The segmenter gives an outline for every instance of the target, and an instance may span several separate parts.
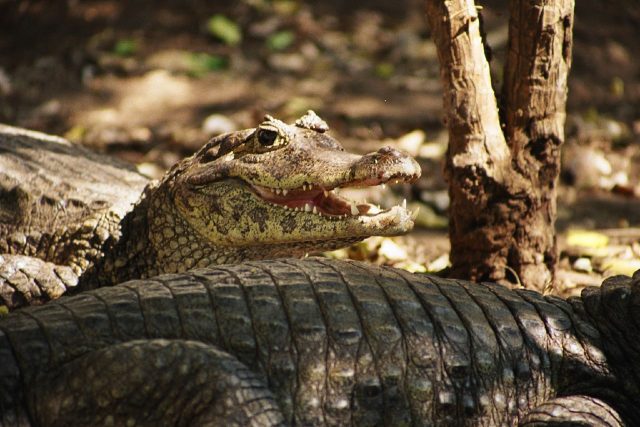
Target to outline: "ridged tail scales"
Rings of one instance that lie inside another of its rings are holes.
[[[19,427],[31,425],[24,395],[19,366],[15,357],[12,346],[7,336],[0,329],[0,427],[14,426]]]
[[[486,425],[515,424],[536,408],[550,408],[560,397],[583,396],[611,407],[611,415],[634,398],[625,397],[616,366],[611,366],[610,351],[624,352],[613,345],[604,350],[598,327],[595,305],[560,300],[525,291],[511,291],[494,284],[472,284],[350,262],[310,259],[248,263],[130,282],[118,286],[99,289],[14,313],[0,321],[0,356],[21,368],[19,372],[1,365],[2,388],[20,386],[29,405],[29,417],[55,424],[49,405],[74,395],[72,381],[91,389],[85,408],[105,407],[94,413],[91,422],[110,419],[127,400],[118,396],[142,386],[141,398],[128,413],[174,413],[179,406],[207,399],[213,388],[203,387],[185,401],[165,410],[154,393],[173,397],[170,378],[195,378],[213,366],[237,366],[232,372],[253,372],[249,383],[272,421],[298,425]],[[20,407],[20,389],[12,399],[3,399]],[[142,360],[149,362],[143,370],[136,370]],[[156,386],[144,395],[147,382]],[[266,385],[273,395],[260,394]],[[628,304],[625,317],[634,318]],[[276,400],[281,416],[270,404]],[[79,378],[92,378],[87,385]]]
[[[131,341],[110,346],[89,353],[63,365],[59,368],[38,376],[38,392],[28,394],[30,410],[38,416],[38,424],[49,426],[96,426],[100,425],[125,426],[212,426],[232,425],[259,427],[284,425],[278,406],[263,380],[232,356],[212,346],[195,341],[152,339]]]

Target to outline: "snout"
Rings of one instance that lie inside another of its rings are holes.
[[[352,165],[351,175],[355,181],[361,180],[369,185],[372,177],[381,183],[392,181],[405,182],[410,183],[416,181],[421,176],[421,168],[415,159],[408,154],[402,151],[389,146],[385,146],[377,151],[365,155]]]

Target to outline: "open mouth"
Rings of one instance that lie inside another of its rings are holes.
[[[367,203],[360,203],[341,197],[337,192],[339,188],[358,187],[366,187],[389,184],[396,184],[413,181],[416,177],[404,175],[397,175],[384,180],[371,178],[364,181],[352,181],[330,188],[312,184],[303,184],[300,188],[290,189],[285,189],[264,187],[253,184],[251,186],[259,197],[270,203],[283,207],[284,209],[311,213],[327,217],[331,219],[339,219],[362,216],[373,216],[389,212],[394,209],[401,208],[406,212],[406,200],[399,206],[384,210],[375,205]],[[417,211],[410,214],[413,220],[417,214]]]

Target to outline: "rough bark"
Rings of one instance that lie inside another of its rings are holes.
[[[564,112],[566,96],[566,80],[570,65],[573,0],[545,0],[511,1],[509,56],[506,66],[502,117],[501,121],[481,38],[477,10],[472,0],[454,0],[442,1],[426,0],[427,16],[440,59],[444,98],[445,120],[449,130],[449,146],[445,167],[445,174],[449,182],[451,202],[451,220],[450,227],[452,276],[481,280],[503,281],[515,273],[526,287],[541,290],[553,281],[557,255],[554,235],[556,186],[559,169],[559,148],[563,140]]]
[[[571,62],[573,16],[574,0],[520,1],[510,0],[509,46],[503,91],[505,119],[505,134],[513,156],[512,166],[530,185],[520,204],[521,216],[516,225],[516,231],[513,237],[515,250],[511,251],[509,264],[517,267],[517,271],[524,283],[532,284],[537,288],[552,280],[557,257],[554,227],[556,215],[556,188],[560,167],[560,147],[564,139],[565,110],[567,93],[567,79]]]

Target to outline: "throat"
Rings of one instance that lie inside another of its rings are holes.
[[[154,266],[156,262],[153,249],[149,239],[147,216],[148,202],[143,198],[120,222],[120,230],[105,242],[102,248],[102,257],[86,270],[80,278],[78,290],[82,291],[104,286],[111,286],[129,280],[151,277],[156,274]]]

